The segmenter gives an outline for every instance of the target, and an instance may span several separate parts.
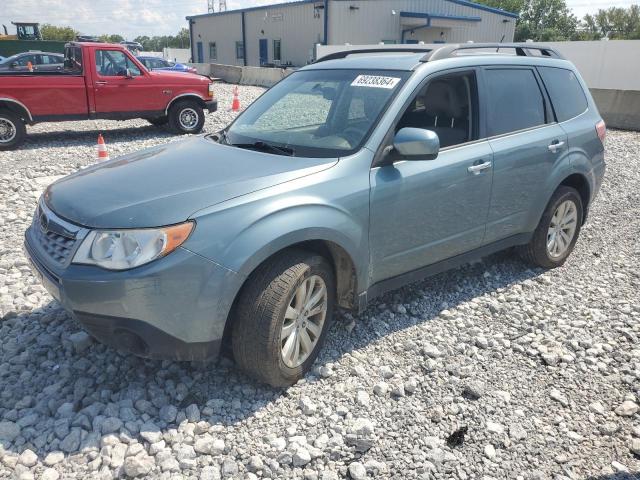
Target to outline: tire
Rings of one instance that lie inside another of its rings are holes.
[[[275,387],[282,387],[294,384],[308,372],[321,349],[332,321],[335,302],[335,279],[332,267],[322,256],[299,250],[288,250],[266,261],[250,276],[242,290],[236,304],[232,335],[232,347],[236,363],[241,369],[254,378]],[[321,292],[322,281],[326,289],[324,300],[316,305],[325,304],[324,320],[320,322],[321,315],[298,316],[294,314],[299,290],[303,286],[315,285],[311,290],[311,299]],[[299,351],[300,357],[293,361],[284,359],[284,349],[289,343],[289,337],[281,338],[285,323],[293,338],[292,345],[305,334],[314,344],[308,351],[300,344]],[[317,335],[313,334],[309,327],[312,322]]]
[[[561,186],[553,194],[529,243],[519,248],[519,253],[524,260],[534,265],[548,269],[562,266],[572,251],[579,236],[582,223],[584,207],[578,191],[571,187]],[[571,209],[570,204],[574,208],[575,219],[573,223],[569,222],[565,226],[575,225],[572,236],[566,228],[555,227],[557,232],[561,230],[565,234],[556,233],[554,237],[560,237],[561,242],[557,245],[565,246],[554,251],[553,234],[549,231],[552,227],[552,220],[556,221],[559,217],[554,218],[555,212],[562,213],[559,210],[562,205],[567,205],[566,215],[570,217]],[[548,242],[551,242],[552,247],[548,248]]]
[[[185,100],[174,103],[169,110],[168,117],[168,124],[171,131],[180,134],[193,134],[198,133],[203,129],[205,118],[203,108],[195,100]]]
[[[0,110],[0,150],[11,150],[22,144],[26,136],[26,126],[22,119],[15,113],[9,110]]]
[[[148,118],[147,121],[151,124],[155,126],[163,126],[167,124],[168,122],[168,117],[166,116],[161,116],[163,117]]]

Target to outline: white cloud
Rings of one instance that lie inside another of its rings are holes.
[[[185,16],[207,13],[207,0],[103,0],[99,1],[77,0],[0,0],[0,24],[6,25],[11,34],[15,34],[15,27],[11,25],[11,21],[21,21],[47,23],[62,26],[70,26],[84,34],[97,35],[108,33],[118,33],[130,39],[140,35],[174,35],[181,29],[188,26]],[[243,8],[263,4],[274,3],[267,0],[227,0],[228,9]]]

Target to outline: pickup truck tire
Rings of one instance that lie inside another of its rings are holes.
[[[237,300],[231,340],[235,361],[240,368],[256,379],[275,387],[289,386],[300,380],[311,367],[321,349],[327,332],[331,325],[335,300],[335,279],[332,267],[323,256],[300,250],[288,250],[268,260],[256,269],[246,282]]]
[[[194,100],[183,100],[177,102],[169,108],[168,119],[168,124],[171,131],[181,134],[190,134],[199,133],[203,128],[205,119],[203,109],[199,103]]]
[[[147,121],[151,124],[155,126],[163,126],[167,124],[168,122],[168,117],[166,116],[161,116],[163,117],[147,118]]]
[[[0,150],[9,150],[15,148],[23,142],[26,136],[26,127],[22,119],[12,111],[4,109],[0,111]]]
[[[524,260],[534,265],[545,268],[555,268],[561,266],[572,252],[580,232],[583,215],[583,205],[579,192],[573,188],[561,185],[553,194],[529,243],[519,248],[519,253]]]

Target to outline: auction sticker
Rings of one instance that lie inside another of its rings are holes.
[[[393,77],[382,76],[366,75],[358,75],[351,84],[351,86],[368,87],[389,89],[393,89],[397,85],[401,78]]]

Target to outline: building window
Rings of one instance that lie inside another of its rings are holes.
[[[210,42],[209,45],[209,56],[210,60],[216,60],[217,58],[217,47],[215,42]]]
[[[236,58],[239,59],[244,59],[244,43],[241,41],[236,41],[235,46],[236,44]]]
[[[273,40],[273,60],[276,61],[281,61],[281,40]]]

